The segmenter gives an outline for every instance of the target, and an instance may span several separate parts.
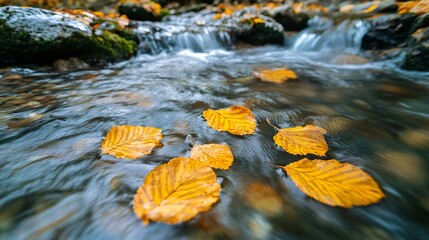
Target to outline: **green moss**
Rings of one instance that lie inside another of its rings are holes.
[[[103,65],[109,62],[114,62],[129,59],[137,53],[137,43],[131,40],[128,40],[119,36],[118,34],[107,31],[102,31],[102,34],[93,36],[89,40],[88,47],[84,47],[87,51],[80,56],[79,57],[91,64],[96,65]]]
[[[63,40],[45,41],[41,39],[34,40],[27,32],[15,31],[7,26],[4,21],[0,21],[0,35],[10,37],[6,38],[0,38],[0,56],[2,56],[0,63],[5,64],[17,62],[39,62],[37,63],[49,62],[59,58],[70,57],[77,57],[93,65],[104,65],[110,62],[114,62],[129,59],[137,53],[137,44],[132,34],[124,31],[119,32],[127,38],[124,38],[115,33],[107,31],[102,31],[100,35],[96,35],[91,37],[75,34],[71,37]]]

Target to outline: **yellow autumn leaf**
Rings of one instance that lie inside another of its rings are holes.
[[[190,155],[191,158],[202,162],[206,165],[210,167],[221,169],[227,169],[231,166],[234,159],[231,149],[227,145],[219,144],[207,144],[205,145],[195,145],[192,149]]]
[[[161,146],[160,140],[161,140],[163,136],[161,132],[162,130],[158,128],[151,127],[135,126],[131,126],[126,125],[122,126],[113,126],[107,134],[102,144],[102,153],[112,155],[118,158],[124,158],[135,159],[147,154],[150,154],[155,146]]]
[[[278,83],[282,83],[288,80],[292,80],[297,78],[297,77],[296,73],[288,69],[284,68],[278,68],[280,69],[265,70],[254,72],[255,76],[263,81],[270,82]]]
[[[188,158],[175,158],[170,161],[157,167],[147,175],[144,182],[139,188],[134,196],[133,207],[136,216],[146,224],[152,221],[174,224],[190,220],[195,217],[198,213],[209,210],[212,204],[218,201],[221,187],[216,180],[216,175],[212,169],[201,162]]]
[[[253,23],[256,24],[261,23],[265,23],[265,22],[262,18],[256,17],[252,19]]]
[[[385,195],[372,177],[359,168],[349,163],[342,163],[334,159],[328,160],[310,160],[305,158],[296,162],[294,162],[286,166],[282,167],[301,191],[310,197],[318,201],[331,206],[338,206],[348,208],[355,206],[364,206],[379,202]]]
[[[370,6],[366,9],[361,11],[361,13],[370,13],[377,9],[379,5],[380,4],[374,4]]]
[[[216,110],[208,109],[203,112],[203,116],[206,120],[208,125],[215,130],[220,131],[224,131],[228,132],[232,134],[239,135],[253,134],[256,129],[256,120],[251,110],[243,106],[232,106],[232,107]]]
[[[325,156],[325,155],[328,150],[328,146],[323,135],[326,134],[326,130],[320,127],[312,125],[307,125],[302,127],[301,126],[290,128],[279,129],[277,134],[273,138],[275,143],[281,147],[287,152],[293,154],[305,155],[306,154],[313,154],[321,156]]]

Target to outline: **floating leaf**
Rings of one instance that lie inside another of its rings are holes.
[[[355,206],[364,206],[379,202],[385,195],[372,177],[356,166],[346,163],[341,163],[335,159],[327,160],[310,160],[305,158],[281,168],[283,168],[300,190],[310,197],[318,201],[331,206],[338,206],[348,208]]]
[[[110,129],[105,138],[102,144],[102,153],[112,155],[118,158],[124,158],[135,159],[147,154],[150,154],[155,146],[161,146],[160,140],[161,140],[163,136],[161,132],[162,130],[158,128],[151,127],[135,126],[129,126],[125,125],[123,126],[115,126]]]
[[[212,128],[218,131],[226,131],[232,134],[239,135],[254,134],[256,127],[256,120],[250,109],[243,106],[232,106],[232,107],[216,110],[209,109],[203,112],[203,116],[206,120],[208,125]]]
[[[227,169],[231,166],[234,159],[231,149],[227,145],[219,144],[207,144],[205,145],[195,145],[192,149],[190,155],[191,158],[202,162],[206,165],[210,167],[221,169]]]
[[[296,73],[288,69],[284,68],[280,68],[278,69],[269,70],[265,70],[259,71],[254,73],[255,76],[263,81],[270,82],[278,83],[282,83],[288,80],[292,80],[297,78],[297,77]]]
[[[281,147],[287,152],[293,154],[305,155],[306,154],[313,154],[321,156],[327,156],[325,155],[328,150],[328,146],[325,140],[323,135],[326,134],[326,130],[320,127],[312,125],[307,125],[303,127],[299,126],[298,127],[290,128],[279,129],[277,134],[273,138],[275,143]]]
[[[144,182],[137,191],[134,197],[133,208],[137,217],[147,224],[151,221],[156,221],[170,224],[174,224],[186,221],[191,219],[201,212],[209,210],[212,204],[218,200],[220,192],[220,185],[216,180],[216,175],[210,167],[205,166],[202,162],[187,158],[175,158],[170,161],[157,167],[147,175]]]

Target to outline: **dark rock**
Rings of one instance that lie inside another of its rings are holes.
[[[283,30],[282,26],[275,22],[274,20],[267,17],[260,16],[260,18],[251,18],[243,19],[244,27],[240,28],[233,32],[239,41],[255,45],[274,44],[283,44],[284,41]],[[254,21],[255,19],[262,19],[263,22]]]
[[[133,0],[127,0],[129,1],[124,1],[118,6],[118,10],[120,14],[124,14],[130,19],[142,21],[160,21],[164,16],[168,15],[168,11],[162,9],[160,4],[150,1],[146,2]]]
[[[411,33],[413,33],[419,29],[422,28],[429,27],[429,13],[421,15],[417,18],[411,30]]]
[[[283,27],[273,19],[267,16],[263,15],[252,9],[247,8],[242,10],[234,12],[234,13],[228,16],[223,17],[214,21],[215,25],[223,27],[230,29],[233,37],[240,42],[254,45],[275,44],[283,44],[284,40]]]
[[[393,48],[405,43],[410,33],[410,29],[411,29],[415,20],[416,16],[411,14],[402,15],[396,14],[389,15],[384,15],[370,20],[371,27],[364,37],[362,44],[362,48],[368,50],[373,49],[373,50]]]
[[[283,27],[285,31],[300,31],[306,28],[308,25],[307,23],[309,19],[309,15],[303,12],[297,13],[294,12],[293,9],[286,5],[275,8],[267,13],[274,18],[274,20],[281,24]]]
[[[40,63],[52,61],[60,58],[77,57],[88,63],[95,65],[101,65],[110,62],[123,60],[132,57],[137,51],[137,46],[136,42],[125,39],[112,32],[99,30],[93,31],[92,28],[81,22],[69,18],[62,14],[46,10],[34,8],[8,7],[0,7],[0,35],[6,37],[0,37],[0,64],[9,64],[19,62],[27,62]]]
[[[421,71],[429,71],[429,27],[427,28],[422,28],[413,33],[409,41],[408,46],[408,50],[404,62],[402,66],[403,69]]]

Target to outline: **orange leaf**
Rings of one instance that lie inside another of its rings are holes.
[[[212,20],[216,20],[222,18],[222,13],[217,13],[212,19]]]
[[[102,153],[112,155],[118,158],[124,158],[135,159],[140,157],[146,154],[150,154],[152,150],[155,146],[161,146],[160,140],[162,139],[161,129],[152,127],[132,126],[125,125],[123,126],[114,126],[107,134],[102,144]]]
[[[411,8],[409,12],[414,13],[418,15],[421,15],[429,12],[429,0],[420,0],[415,6]]]
[[[385,195],[372,177],[356,166],[346,163],[342,163],[334,159],[328,160],[310,160],[306,158],[290,164],[284,167],[282,167],[287,173],[300,190],[310,197],[318,201],[331,206],[338,206],[348,208],[355,206],[364,206],[379,202]]]
[[[218,131],[226,131],[232,134],[239,135],[253,134],[256,129],[256,120],[250,109],[243,106],[231,106],[233,107],[216,110],[209,109],[203,112],[203,116],[206,120],[208,125],[212,128]]]
[[[135,195],[133,205],[134,211],[137,217],[147,224],[151,221],[156,221],[170,224],[174,224],[190,220],[199,213],[210,209],[212,204],[218,201],[220,192],[220,185],[216,180],[216,175],[210,167],[205,166],[202,162],[187,158],[175,158],[170,161],[157,167],[146,176],[144,183],[140,186]]]
[[[282,83],[285,81],[295,79],[297,78],[297,75],[292,71],[285,68],[281,68],[277,69],[269,70],[264,70],[256,72],[253,72],[255,76],[263,81],[270,82],[278,83]]]
[[[313,154],[317,155],[324,156],[328,150],[328,146],[325,140],[323,135],[326,134],[326,130],[320,127],[312,125],[307,125],[301,128],[301,126],[290,128],[279,129],[277,134],[273,138],[275,143],[281,147],[287,152],[293,154],[305,155],[306,154]]]
[[[397,2],[398,8],[397,12],[400,14],[405,14],[409,12],[410,12],[410,10],[419,2],[415,1],[408,1],[406,2]]]
[[[234,159],[231,149],[227,145],[219,144],[207,144],[205,145],[195,145],[192,149],[190,155],[191,158],[202,162],[206,165],[210,167],[221,169],[227,169],[231,166]]]

